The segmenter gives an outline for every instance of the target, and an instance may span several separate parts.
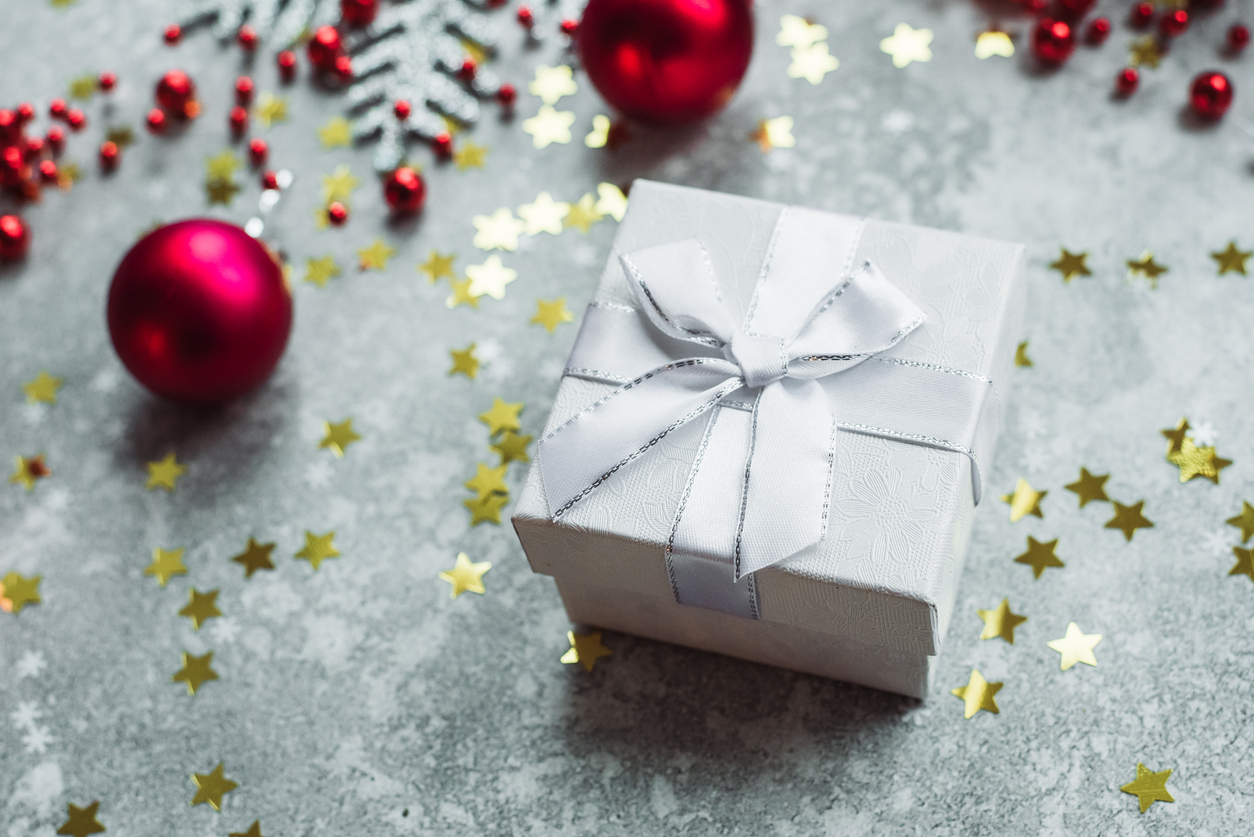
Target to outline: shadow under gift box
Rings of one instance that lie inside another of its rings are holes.
[[[666,546],[712,411],[680,426],[621,468],[554,520],[544,486],[542,441],[512,519],[533,571],[554,577],[571,620],[924,698],[950,618],[975,511],[972,461],[955,450],[845,430],[838,430],[825,535],[816,549],[754,573],[756,619],[677,602]],[[991,381],[992,399],[980,422],[987,443],[977,469],[987,478],[1025,304],[1024,246],[914,226],[866,220],[846,265],[870,262],[927,315],[924,323],[880,356],[954,370]],[[618,256],[656,245],[696,238],[704,246],[723,300],[739,320],[753,296],[782,204],[637,180],[593,304],[618,310],[641,307]],[[546,427],[545,436],[621,386],[567,368]],[[604,333],[590,331],[587,317],[579,341],[608,339]]]

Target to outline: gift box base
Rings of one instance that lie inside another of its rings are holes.
[[[905,653],[775,622],[750,620],[699,607],[687,607],[634,592],[556,578],[559,592],[572,622],[622,632],[871,687],[916,698],[927,697],[935,657]]]

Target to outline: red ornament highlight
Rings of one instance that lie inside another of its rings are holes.
[[[330,224],[334,226],[342,226],[348,219],[349,212],[347,207],[339,201],[335,201],[328,205],[327,210],[327,217]]]
[[[237,35],[237,42],[243,50],[250,52],[255,49],[259,41],[259,37],[254,27],[248,24],[244,24],[240,28]]]
[[[516,19],[519,24],[530,32],[534,25],[535,21],[534,14],[530,8],[524,5],[518,8],[516,14]]]
[[[1139,85],[1139,72],[1134,68],[1128,67],[1120,71],[1116,77],[1116,90],[1118,94],[1123,97],[1131,96],[1137,89]]]
[[[1217,71],[1207,71],[1196,76],[1191,86],[1190,95],[1190,106],[1195,113],[1208,120],[1217,120],[1225,114],[1231,105],[1234,93],[1232,84],[1226,75]]]
[[[307,54],[311,64],[316,68],[325,72],[334,72],[336,68],[336,60],[341,54],[343,48],[340,34],[334,26],[320,26],[310,40],[307,47]]]
[[[64,130],[58,126],[51,126],[45,134],[45,139],[51,152],[54,156],[60,154],[64,150],[65,140]]]
[[[507,83],[503,83],[499,88],[495,95],[496,100],[503,108],[508,109],[512,108],[516,102],[517,94],[516,88],[511,84]]]
[[[660,124],[677,124],[701,119],[721,109],[731,99],[744,75],[752,55],[754,26],[750,0],[590,0],[576,29],[577,49],[591,81],[608,103],[632,118]]]
[[[57,183],[59,176],[59,171],[56,163],[52,160],[44,160],[39,163],[38,168],[41,180],[45,183]]]
[[[146,117],[146,124],[149,131],[154,134],[161,134],[165,132],[167,121],[165,112],[159,108],[153,108],[148,113]]]
[[[6,109],[0,109],[0,146],[8,146],[17,142],[21,134],[22,128],[22,123],[14,111]]]
[[[65,120],[68,114],[68,106],[66,102],[63,98],[53,98],[49,105],[49,114],[52,119]]]
[[[102,72],[98,78],[98,88],[103,92],[107,93],[113,90],[117,81],[117,77],[115,73],[111,72]]]
[[[238,137],[242,136],[248,127],[249,116],[247,108],[236,104],[229,112],[229,126],[233,136]]]
[[[431,140],[433,153],[439,158],[446,159],[452,156],[453,150],[453,142],[451,134],[445,131],[438,134]]]
[[[182,36],[182,32],[181,27],[177,24],[170,24],[165,29],[163,33],[163,39],[166,44],[171,46],[179,43]]]
[[[1154,5],[1150,2],[1138,2],[1132,8],[1129,15],[1129,24],[1135,28],[1143,28],[1149,25],[1153,18],[1154,12]]]
[[[193,219],[163,226],[136,242],[116,269],[108,295],[107,318],[114,347],[125,366],[144,386],[161,396],[180,401],[204,404],[221,403],[256,388],[272,374],[287,344],[292,322],[292,297],[275,256],[239,227],[210,219]]]
[[[407,121],[412,112],[412,108],[409,102],[405,100],[397,100],[394,104],[393,111],[396,118],[401,121]]]
[[[1034,28],[1032,35],[1032,49],[1037,58],[1043,62],[1052,65],[1060,65],[1070,57],[1075,48],[1075,37],[1071,26],[1064,21],[1041,17]]]
[[[35,116],[35,109],[32,103],[26,102],[22,102],[16,110],[16,113],[19,123],[23,125],[32,121]]]
[[[1166,38],[1172,38],[1181,35],[1188,29],[1190,21],[1189,14],[1185,9],[1178,9],[1169,12],[1160,19],[1158,28],[1161,35]]]
[[[1251,38],[1251,34],[1248,27],[1240,23],[1231,25],[1226,36],[1226,45],[1228,50],[1234,55],[1239,54],[1249,45]]]
[[[27,253],[30,243],[30,229],[20,216],[14,215],[2,215],[0,219],[0,260],[14,260],[22,257]]]
[[[179,117],[188,117],[195,114],[195,85],[191,78],[184,72],[180,70],[171,70],[162,76],[156,88],[156,101],[167,111]]]
[[[255,87],[253,80],[248,76],[244,75],[237,78],[235,84],[235,96],[237,104],[246,106],[250,104],[253,98]]]
[[[28,169],[22,150],[16,146],[9,146],[0,151],[0,185],[8,187],[18,186],[25,180]]]
[[[1105,17],[1098,17],[1091,21],[1086,30],[1086,39],[1088,43],[1095,46],[1104,43],[1110,35],[1112,30],[1112,25],[1110,20]]]
[[[425,181],[419,173],[410,167],[402,166],[386,176],[384,183],[384,194],[386,202],[393,212],[400,214],[418,212],[424,205],[426,194]]]
[[[71,108],[66,115],[65,120],[70,129],[76,132],[81,130],[87,125],[87,120],[84,112],[80,109],[76,108]]]
[[[290,50],[283,50],[276,56],[276,61],[280,76],[282,81],[290,83],[295,77],[297,66],[297,61],[295,53]]]
[[[99,159],[101,168],[107,171],[111,171],[115,169],[120,159],[120,150],[117,144],[112,141],[106,140],[101,145],[99,151]]]
[[[265,139],[259,137],[251,140],[249,144],[249,151],[250,161],[253,166],[259,166],[265,163],[268,156],[268,144]]]

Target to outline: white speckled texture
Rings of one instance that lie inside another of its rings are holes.
[[[159,73],[180,65],[197,80],[207,111],[182,137],[139,137],[112,178],[98,176],[92,159],[106,119],[98,98],[67,155],[84,163],[85,180],[24,210],[36,237],[29,260],[0,271],[0,456],[47,451],[54,475],[30,494],[0,483],[0,571],[42,573],[44,603],[0,620],[0,835],[51,837],[70,803],[98,800],[109,835],[226,835],[260,818],[265,835],[642,835],[1231,835],[1250,830],[1254,584],[1227,576],[1235,530],[1222,524],[1251,495],[1251,279],[1217,276],[1207,251],[1252,242],[1254,65],[1216,54],[1225,27],[1252,8],[1236,0],[1193,26],[1130,102],[1107,97],[1131,34],[1120,22],[1104,48],[1083,47],[1059,74],[1038,75],[1024,59],[976,61],[971,48],[987,12],[974,2],[758,2],[757,53],[744,86],[725,112],[704,126],[666,135],[642,130],[612,155],[578,144],[603,106],[587,83],[561,106],[577,113],[576,143],[536,151],[518,125],[487,118],[474,137],[493,148],[486,171],[461,174],[414,152],[429,174],[429,207],[421,221],[389,226],[366,148],[321,152],[314,132],[338,107],[338,96],[297,83],[287,90],[292,121],[268,131],[274,162],[298,175],[271,226],[296,263],[333,251],[345,265],[379,233],[400,251],[386,274],[347,272],[324,290],[299,283],[294,337],[278,374],[262,392],[209,415],[157,403],[132,382],[110,352],[102,307],[113,265],[151,222],[204,213],[203,160],[227,145],[226,113],[240,56],[197,34],[172,51],[158,38],[173,3],[82,0],[62,11],[39,0],[9,0],[0,37],[0,102],[47,101],[80,72],[118,71],[114,118],[139,130]],[[533,575],[508,527],[468,527],[461,484],[489,454],[479,414],[496,395],[527,402],[524,431],[540,431],[576,330],[528,326],[536,298],[565,294],[576,312],[590,299],[615,226],[530,240],[504,262],[521,273],[503,301],[453,311],[412,267],[437,246],[473,264],[471,216],[532,201],[542,188],[563,200],[637,176],[1028,243],[1030,368],[1016,371],[991,491],[1008,492],[1019,475],[1048,491],[1043,518],[1010,524],[996,500],[980,506],[934,695],[927,703],[617,634],[593,674],[559,663],[568,626],[552,579]],[[1178,484],[1157,431],[1184,416],[1213,423],[1231,466],[1219,484]],[[842,66],[818,87],[786,77],[787,50],[773,43],[781,12],[817,15]],[[1064,486],[1082,466],[1111,475],[1110,496],[1140,501],[1156,525],[1125,545],[1102,503],[1080,510]],[[1199,131],[1180,115],[1190,77],[1211,65],[1231,72],[1238,100],[1219,127]],[[346,162],[363,181],[345,229],[316,233],[311,218],[323,174]],[[896,70],[877,45],[900,20],[935,30],[934,62]],[[965,682],[972,666],[1001,681],[1000,714],[965,719],[947,689]],[[1103,636],[1096,667],[1060,670],[1047,644],[1073,622]],[[486,595],[452,599],[437,575],[462,550],[493,565]],[[1168,785],[1176,800],[1142,813],[1118,787],[1134,778],[1136,761],[1175,771]],[[1028,618],[1015,645],[979,640],[976,611],[1005,597]],[[504,49],[497,71],[522,87],[558,45],[528,53],[503,9]],[[239,786],[219,812],[190,803],[190,775],[222,762]],[[192,698],[169,680],[183,651],[213,650],[221,677]],[[143,463],[173,448],[191,468],[174,495],[143,491]],[[250,535],[278,541],[277,570],[246,581],[229,559]],[[794,116],[797,147],[763,156],[745,137],[761,117]],[[219,588],[223,616],[196,635],[178,614],[188,587]],[[336,530],[341,556],[315,573],[292,558],[304,529]],[[1038,579],[1013,560],[1028,536],[1056,538],[1066,567]],[[185,546],[190,574],[162,589],[142,574],[152,547]],[[341,461],[316,448],[322,421],[352,415],[363,438]],[[67,379],[56,407],[25,407],[18,387],[43,367]],[[1124,279],[1123,261],[1151,248],[1170,269],[1156,291]],[[1048,266],[1060,245],[1090,251],[1094,276],[1065,285]],[[476,341],[488,362],[477,381],[447,377],[448,349]],[[232,207],[207,214],[244,222],[258,197],[252,180]],[[269,55],[254,68],[260,91],[278,88]],[[539,102],[523,94],[517,120],[534,115]],[[1127,4],[1101,2],[1121,22]]]

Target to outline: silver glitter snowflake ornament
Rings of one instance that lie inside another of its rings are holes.
[[[184,30],[210,24],[215,37],[222,41],[234,40],[245,23],[252,27],[260,41],[272,43],[279,49],[292,48],[303,35],[321,25],[334,23],[338,16],[338,3],[333,0],[196,0],[192,11],[178,23]]]

